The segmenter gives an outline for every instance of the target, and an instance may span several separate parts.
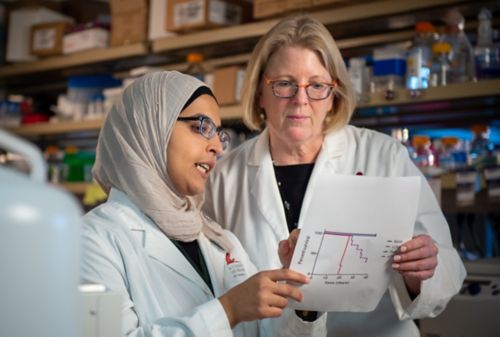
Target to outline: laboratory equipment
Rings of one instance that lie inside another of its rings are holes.
[[[428,88],[429,84],[431,63],[432,63],[432,45],[436,38],[436,31],[433,25],[429,22],[418,22],[415,27],[415,36],[411,47],[408,51],[406,73],[406,87],[411,90],[424,89]]]
[[[80,335],[78,281],[79,283],[79,235],[81,211],[77,202],[68,194],[46,184],[47,170],[41,153],[35,146],[0,129],[0,148],[19,154],[26,158],[31,165],[30,177],[0,165],[0,336],[11,337],[75,337]]]
[[[420,320],[421,337],[496,337],[500,336],[500,320],[498,314],[500,311],[500,258],[496,258],[486,259],[465,262],[465,266],[468,274],[464,282],[460,293],[453,297],[443,312],[435,318]]]
[[[121,295],[116,292],[107,291],[103,285],[93,284],[80,285],[81,310],[82,330],[81,337],[122,337],[121,327],[121,312],[123,300]]]

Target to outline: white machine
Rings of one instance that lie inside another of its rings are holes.
[[[468,273],[461,290],[449,303],[444,312],[435,318],[429,319],[424,319],[420,321],[421,337],[500,337],[500,258],[493,258],[466,262],[465,265]]]
[[[122,303],[123,299],[119,293],[106,291],[105,287],[101,285],[90,284],[80,286],[81,309],[82,329],[82,337],[121,337],[121,323],[122,321],[121,314]]]

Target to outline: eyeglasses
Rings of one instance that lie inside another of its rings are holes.
[[[305,84],[297,84],[296,82],[285,80],[275,80],[264,77],[264,80],[267,85],[271,85],[272,91],[275,96],[281,98],[292,98],[297,94],[299,86],[305,88],[307,96],[312,100],[322,100],[327,98],[338,84],[335,79],[332,83],[320,82],[313,82]]]
[[[230,140],[228,133],[221,128],[216,126],[212,119],[208,117],[203,115],[188,117],[178,117],[177,120],[186,122],[189,121],[195,121],[199,122],[195,128],[197,133],[198,133],[207,139],[211,139],[217,134],[224,150],[228,147]]]

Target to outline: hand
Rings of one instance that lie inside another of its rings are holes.
[[[289,281],[304,284],[309,282],[308,278],[304,275],[288,269],[279,269],[260,272],[256,274],[239,285],[232,288],[226,293],[219,298],[219,300],[224,308],[231,326],[232,327],[243,321],[251,321],[271,317],[278,317],[282,315],[283,310],[288,304],[288,297],[300,302],[303,296],[299,289],[289,284],[278,282],[281,281]]]
[[[434,274],[438,262],[437,260],[438,248],[434,243],[431,237],[427,235],[418,235],[411,240],[405,243],[399,248],[399,252],[394,257],[392,267],[402,275],[406,285],[411,294],[416,295],[420,294],[421,285],[421,281],[431,278]]]
[[[295,247],[300,233],[300,229],[294,229],[290,234],[287,240],[283,240],[279,242],[278,252],[280,260],[284,268],[289,268]]]

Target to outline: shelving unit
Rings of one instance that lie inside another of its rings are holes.
[[[18,88],[20,84],[30,85],[34,79],[24,75],[42,76],[50,71],[52,81],[65,78],[69,68],[78,68],[80,72],[96,70],[91,66],[106,64],[111,71],[122,71],[140,64],[159,65],[182,70],[185,66],[183,62],[185,55],[193,49],[204,53],[209,64],[218,65],[237,63],[245,63],[257,39],[270,29],[279,19],[269,19],[236,26],[183,34],[156,40],[151,42],[111,48],[86,51],[71,55],[55,57],[29,63],[0,66],[0,84],[8,90],[9,84],[15,83]],[[428,16],[436,18],[444,9],[451,6],[478,7],[482,2],[458,0],[386,0],[384,1],[372,1],[343,5],[345,6],[323,9],[311,9],[310,14],[318,19],[331,29],[341,49],[359,48],[396,42],[407,41],[413,36],[413,25],[415,20]],[[486,1],[490,7],[500,8],[500,4],[495,1]],[[369,21],[369,24],[357,24]],[[348,25],[354,25],[355,29]]]
[[[438,8],[442,6],[447,6],[460,5],[468,1],[446,0],[423,0],[419,1],[405,0],[399,1],[373,1],[336,8],[321,10],[316,10],[310,14],[327,26],[348,22],[368,19],[378,17],[409,13],[416,11],[425,10],[431,8]],[[154,41],[152,45],[152,51],[157,53],[223,43],[258,38],[264,34],[277,23],[280,19],[272,19],[263,21],[245,24],[237,26],[219,29],[169,37]],[[401,35],[396,35],[386,40],[385,34],[378,36],[381,40],[373,40],[365,38],[357,40],[359,44],[368,43],[377,43],[394,42],[394,40],[408,38],[407,32]],[[353,42],[343,45],[339,42],[339,48],[351,47]],[[414,32],[411,32],[410,38]]]
[[[94,184],[96,183],[84,182],[73,182],[71,183],[63,183],[58,186],[62,187],[65,190],[71,193],[79,195],[83,195],[89,187],[96,185]]]
[[[35,74],[46,71],[55,70],[61,70],[72,67],[83,65],[90,65],[96,63],[119,60],[133,57],[144,56],[148,54],[148,49],[146,44],[141,43],[137,44],[101,49],[88,50],[73,54],[54,57],[49,58],[27,63],[21,63],[0,67],[0,80],[23,75]]]
[[[401,107],[433,102],[448,101],[458,101],[484,97],[490,98],[500,96],[500,79],[486,80],[473,83],[452,84],[448,86],[431,88],[424,90],[418,92],[418,96],[412,97],[409,90],[401,89],[396,92],[395,99],[391,100],[384,99],[382,93],[372,93],[368,103],[359,104],[357,108],[358,112],[370,108],[374,109],[395,106]],[[49,123],[38,123],[8,129],[14,133],[26,137],[32,137],[86,131],[98,131],[102,125],[103,119]],[[233,120],[240,120],[242,117],[241,105],[230,105],[220,107],[221,118],[226,121]],[[367,123],[376,124],[378,119],[386,118],[388,114],[382,111],[378,113],[374,112],[376,116],[357,116],[355,113],[355,122]],[[490,112],[490,116],[500,119],[500,111],[497,110],[494,114]]]
[[[154,41],[126,46],[86,51],[71,55],[55,57],[29,63],[0,66],[0,87],[8,93],[64,92],[66,78],[73,74],[92,74],[103,70],[114,73],[119,77],[124,77],[131,68],[143,65],[155,65],[167,70],[186,70],[185,55],[192,51],[202,52],[205,57],[204,66],[208,71],[221,66],[247,63],[257,40],[280,20],[273,18],[235,26],[172,36]],[[377,1],[356,1],[335,3],[330,8],[314,9],[307,12],[322,22],[332,33],[345,58],[370,53],[374,47],[391,43],[408,44],[414,35],[413,26],[416,21],[427,20],[437,22],[446,9],[456,6],[471,19],[482,6],[488,6],[495,13],[500,12],[500,1],[444,0],[381,0]],[[395,127],[423,123],[435,123],[442,125],[466,124],[478,121],[500,120],[500,79],[471,83],[457,84],[420,91],[416,95],[405,90],[397,90],[394,100],[386,100],[381,93],[371,94],[368,102],[359,104],[353,117],[353,124],[373,128]],[[42,123],[11,128],[12,133],[46,144],[59,137],[94,137],[102,126],[103,119],[70,122]],[[220,113],[223,121],[228,124],[241,122],[242,113],[240,105],[221,106]],[[62,184],[65,189],[77,194],[83,194],[88,184]],[[474,31],[477,23],[467,19],[467,27]]]

